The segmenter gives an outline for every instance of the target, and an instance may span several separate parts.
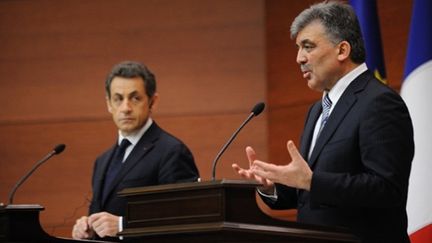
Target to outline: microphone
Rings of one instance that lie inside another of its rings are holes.
[[[241,125],[233,134],[228,141],[224,145],[215,158],[213,162],[212,171],[212,181],[216,180],[215,179],[216,169],[216,165],[219,159],[225,151],[227,148],[232,142],[240,131],[253,117],[257,116],[263,111],[265,107],[265,103],[261,102],[255,105],[251,111],[251,112],[247,118]]]
[[[58,145],[54,147],[52,151],[46,155],[43,159],[37,162],[30,171],[21,178],[15,185],[9,194],[9,203],[7,204],[12,204],[14,195],[18,188],[34,171],[43,163],[49,159],[53,156],[62,152],[63,152],[66,146],[65,144],[58,144]]]

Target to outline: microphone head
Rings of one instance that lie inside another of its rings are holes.
[[[263,102],[259,102],[261,103],[257,103],[253,108],[251,111],[254,115],[254,116],[258,116],[264,109],[265,107],[265,103]]]
[[[55,153],[55,154],[59,154],[64,151],[64,150],[66,146],[65,144],[59,144],[55,146],[53,150]]]

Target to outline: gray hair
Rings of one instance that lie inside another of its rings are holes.
[[[300,31],[308,25],[316,21],[320,22],[324,27],[329,41],[336,45],[342,41],[347,41],[351,46],[351,50],[350,59],[355,63],[361,63],[365,62],[366,54],[362,35],[359,23],[354,11],[350,5],[340,2],[332,1],[330,2],[324,2],[312,5],[300,13],[293,22],[290,30],[292,39],[295,39]]]

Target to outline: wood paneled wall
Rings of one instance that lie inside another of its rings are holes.
[[[161,101],[154,115],[155,120],[163,127],[183,140],[194,153],[202,178],[209,180],[212,160],[225,141],[243,120],[257,101],[268,101],[264,114],[254,119],[242,132],[219,162],[217,178],[238,178],[231,170],[231,162],[237,162],[245,166],[244,146],[251,145],[256,149],[260,158],[280,165],[290,160],[285,147],[286,139],[292,139],[298,143],[306,111],[311,103],[321,95],[308,90],[295,61],[296,49],[293,41],[289,39],[289,26],[296,15],[314,1],[254,0],[112,0],[18,1],[0,1],[0,103],[2,107],[0,114],[0,202],[6,202],[8,193],[16,181],[56,144],[65,143],[67,147],[63,154],[55,157],[41,167],[18,191],[15,199],[15,203],[40,203],[47,209],[40,215],[43,226],[49,234],[69,237],[71,227],[78,216],[86,214],[88,201],[91,197],[90,180],[94,158],[112,144],[116,137],[116,130],[105,107],[103,84],[106,75],[112,66],[122,60],[137,60],[146,64],[156,74]],[[396,2],[389,0],[379,0],[379,9],[388,77],[391,86],[398,90],[402,76],[411,7],[411,1]],[[263,207],[270,215],[275,213]]]
[[[91,197],[90,181],[94,158],[114,143],[117,133],[105,106],[104,93],[104,78],[113,65],[124,60],[137,60],[147,64],[156,75],[161,100],[154,115],[157,123],[184,141],[193,152],[203,180],[208,180],[213,159],[224,143],[247,116],[256,102],[265,100],[266,89],[265,54],[264,1],[260,0],[96,0],[92,1],[68,0],[62,1],[39,0],[35,1],[0,1],[0,83],[2,108],[0,112],[0,202],[6,202],[8,192],[17,180],[58,143],[64,143],[68,146],[62,154],[53,158],[37,170],[18,191],[15,198],[15,203],[40,203],[47,209],[41,214],[42,225],[49,234],[70,236],[71,227],[77,217],[87,213],[88,201]],[[265,113],[249,124],[219,162],[217,177],[236,178],[230,167],[233,161],[247,165],[244,149],[245,145],[254,145],[263,156],[267,155],[267,121]]]

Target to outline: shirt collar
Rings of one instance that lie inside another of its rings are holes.
[[[329,96],[329,97],[333,104],[331,110],[332,110],[335,105],[346,89],[358,76],[367,70],[367,68],[366,63],[363,63],[357,67],[344,76],[339,80],[336,83],[333,88],[329,91],[325,91],[323,94],[323,99],[327,92]]]
[[[135,146],[138,142],[140,139],[149,128],[152,124],[153,122],[151,118],[148,118],[147,121],[143,127],[139,130],[127,136],[123,136],[119,130],[118,143],[119,145],[124,138],[128,139],[130,141],[133,146]]]

